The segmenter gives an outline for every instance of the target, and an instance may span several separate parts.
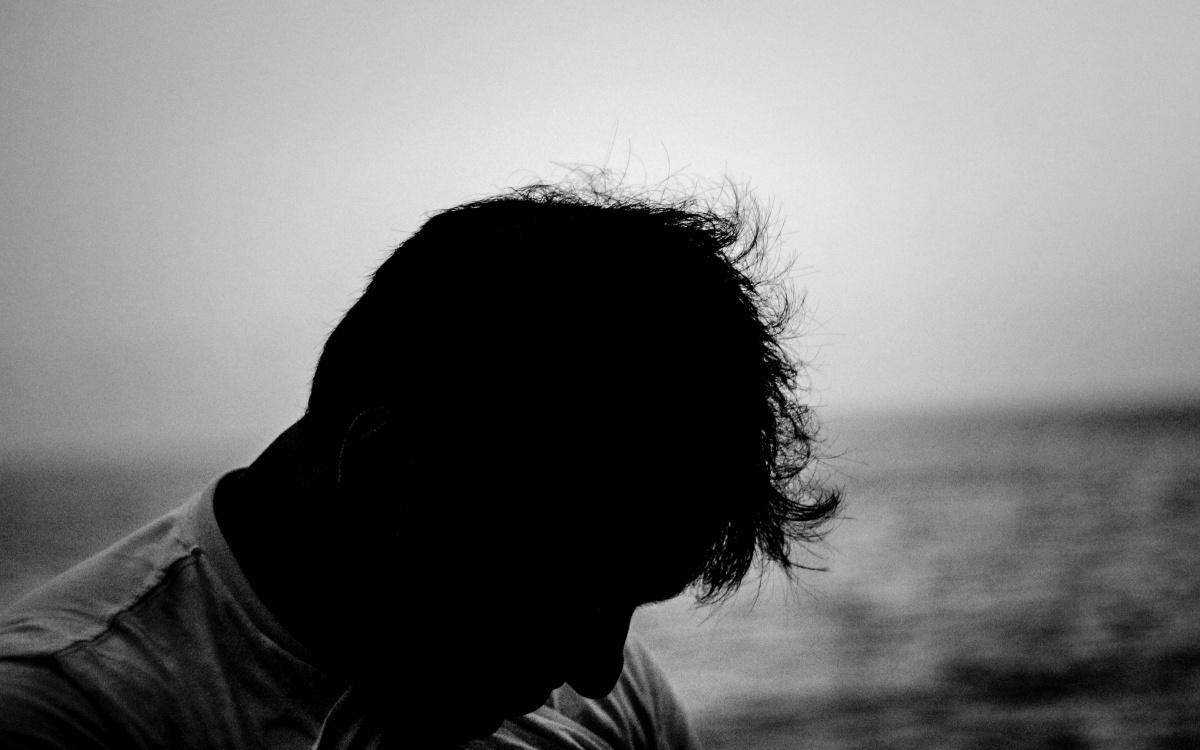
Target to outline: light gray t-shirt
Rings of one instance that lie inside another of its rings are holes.
[[[379,748],[379,737],[367,731],[343,696],[348,688],[314,666],[310,653],[279,624],[254,593],[228,547],[212,512],[216,482],[180,507],[29,594],[0,615],[0,748],[170,748],[204,750],[235,748],[312,748],[325,724],[321,748]],[[695,748],[683,713],[658,669],[639,646],[627,644],[625,668],[617,688],[605,700],[585,700],[564,686],[534,713],[506,722],[494,736],[467,745],[472,749],[497,748],[597,750]],[[414,721],[399,711],[387,738],[404,747],[404,726]]]

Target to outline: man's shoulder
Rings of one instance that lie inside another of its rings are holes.
[[[109,722],[112,706],[96,704],[95,684],[104,683],[111,692],[125,692],[143,703],[152,697],[149,691],[136,692],[118,687],[117,683],[147,672],[144,659],[135,666],[121,658],[140,644],[125,644],[112,634],[155,599],[172,596],[171,587],[194,557],[196,546],[187,533],[186,515],[195,498],[18,599],[0,614],[0,746],[9,747],[107,747],[128,744],[113,741]],[[147,632],[145,621],[126,629]],[[106,671],[102,664],[118,665]]]
[[[211,510],[216,482],[180,507],[24,597],[0,617],[0,747],[161,747],[184,748],[266,747],[308,748],[322,719],[342,688],[309,661],[307,652],[271,617],[239,570]]]
[[[32,658],[54,655],[103,636],[117,617],[133,609],[160,587],[195,553],[196,545],[183,530],[181,521],[197,498],[150,523],[107,549],[82,562],[22,597],[0,614],[0,658]]]

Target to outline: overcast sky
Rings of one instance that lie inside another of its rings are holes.
[[[748,183],[786,218],[786,243],[810,306],[803,354],[813,361],[814,398],[829,409],[1153,398],[1200,392],[1200,6],[1191,2],[428,2],[72,2],[9,0],[0,14],[0,448],[109,443],[164,446],[227,435],[258,447],[299,415],[319,345],[373,267],[430,212],[528,180],[562,174],[556,164],[609,164],[636,182],[659,182],[673,172]]]

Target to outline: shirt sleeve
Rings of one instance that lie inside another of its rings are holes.
[[[550,705],[592,732],[615,748],[629,748],[633,750],[700,750],[700,745],[689,723],[686,712],[671,688],[665,675],[641,643],[631,637],[626,644],[624,669],[614,690],[604,699],[589,699],[581,697],[566,685],[552,693]]]
[[[701,750],[701,746],[695,734],[685,709],[672,688],[665,674],[641,643],[631,638],[627,647],[626,658],[634,661],[629,670],[635,674],[634,678],[649,694],[655,726],[652,747],[656,750]]]
[[[59,671],[51,659],[0,659],[0,746],[8,750],[97,750],[115,747],[101,714],[90,700]]]

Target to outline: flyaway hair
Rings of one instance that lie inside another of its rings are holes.
[[[692,571],[692,586],[701,603],[731,596],[754,567],[775,564],[790,573],[800,567],[794,545],[815,542],[839,507],[840,493],[814,476],[818,440],[816,420],[799,387],[802,364],[791,350],[801,308],[773,254],[777,234],[769,212],[738,188],[680,194],[622,189],[601,172],[578,171],[567,183],[527,185],[434,214],[379,267],[362,296],[330,334],[313,378],[309,415],[333,424],[346,423],[363,410],[382,406],[404,417],[406,437],[399,449],[417,472],[494,477],[491,485],[462,488],[454,509],[469,516],[513,524],[533,505],[540,512],[585,516],[588,504],[563,488],[581,488],[612,514],[633,515],[662,536],[688,533],[705,538],[702,564]],[[534,485],[548,487],[545,492],[508,494]]]

